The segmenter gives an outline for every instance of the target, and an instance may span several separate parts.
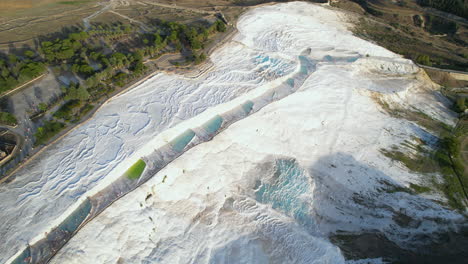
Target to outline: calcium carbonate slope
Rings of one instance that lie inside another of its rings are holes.
[[[454,122],[453,116],[436,94],[426,88],[433,86],[414,64],[380,47],[355,37],[347,30],[341,13],[317,5],[296,2],[258,8],[245,14],[238,22],[239,34],[236,39],[213,56],[219,68],[228,63],[232,73],[252,64],[261,65],[247,74],[260,82],[250,83],[250,88],[263,89],[273,85],[278,78],[292,72],[302,50],[310,50],[309,58],[317,60],[316,70],[294,94],[266,106],[258,112],[232,125],[209,142],[194,147],[158,173],[148,182],[115,203],[81,230],[53,259],[53,263],[328,263],[344,263],[339,249],[328,241],[327,236],[338,230],[357,232],[365,230],[380,230],[391,240],[402,246],[411,245],[413,236],[428,234],[445,229],[452,223],[463,220],[462,216],[445,209],[428,198],[400,192],[382,192],[387,183],[406,185],[418,181],[421,176],[410,172],[382,155],[379,150],[418,138],[429,140],[434,137],[422,128],[406,120],[393,118],[384,112],[374,99],[376,95],[405,107],[412,107],[450,124]],[[169,138],[198,123],[198,118],[192,118],[150,141],[138,145],[133,154],[134,159],[150,152],[165,137]],[[397,225],[392,217],[398,212],[404,212],[420,224],[405,226]],[[214,71],[202,81],[223,79],[224,73]],[[173,84],[183,80],[180,76],[163,75]],[[131,100],[131,95],[145,89],[140,88],[115,100]],[[202,115],[216,115],[222,106],[205,111]],[[217,97],[206,90],[203,99],[208,102]],[[441,226],[440,219],[450,224]],[[232,56],[233,60],[218,60]],[[142,139],[127,140],[135,143]],[[264,75],[265,68],[272,70]]]
[[[3,240],[0,244],[0,263],[2,263],[36,239],[41,237],[66,216],[65,212],[79,200],[85,198],[86,193],[113,175],[119,175],[126,169],[117,167],[136,155],[138,150],[159,133],[220,103],[229,101],[267,82],[291,73],[298,65],[292,59],[273,59],[266,54],[254,54],[259,58],[252,60],[252,51],[243,49],[241,45],[231,44],[226,47],[223,52],[217,52],[212,57],[216,69],[197,79],[185,78],[167,74],[159,74],[131,91],[112,100],[99,111],[94,118],[68,135],[57,144],[49,148],[36,159],[15,174],[15,180],[11,183],[0,186],[0,216],[2,220],[0,227],[0,236]]]

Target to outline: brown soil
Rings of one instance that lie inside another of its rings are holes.
[[[428,16],[435,17],[447,23],[455,22],[449,16],[437,15],[420,7],[413,1],[406,0],[404,5],[397,4],[404,1],[391,1],[367,0],[368,5],[376,14],[365,13],[365,16],[360,16],[355,22],[355,31],[358,36],[368,39],[396,53],[403,55],[407,58],[415,60],[421,55],[428,55],[434,67],[455,69],[464,71],[468,70],[468,33],[467,24],[456,21],[458,28],[455,33],[431,33],[428,28],[424,27],[416,22],[417,18],[425,23]],[[340,0],[335,6],[341,9],[351,11],[360,14],[363,12],[355,4],[348,0]]]
[[[430,69],[424,69],[433,82],[434,82],[440,85],[450,88],[454,88],[463,87],[465,86],[467,82],[465,82],[457,80],[451,76],[448,72],[444,72]]]

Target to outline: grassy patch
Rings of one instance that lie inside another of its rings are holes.
[[[409,111],[406,118],[407,119],[414,122],[430,131],[434,132],[439,135],[442,135],[446,133],[451,133],[452,129],[452,127],[440,121],[436,120],[424,113],[420,111]]]
[[[381,153],[390,159],[395,160],[400,162],[412,171],[420,173],[429,173],[437,171],[438,167],[436,162],[429,156],[422,154],[417,154],[410,156],[398,150],[389,150],[381,149]]]
[[[414,110],[404,110],[396,108],[392,108],[387,102],[378,96],[374,96],[373,98],[375,102],[379,104],[383,110],[393,117],[398,118],[402,118],[416,123],[420,126],[438,135],[448,134],[452,132],[453,127],[450,126],[440,121],[435,119],[424,113],[416,109]]]
[[[125,176],[130,179],[134,180],[139,178],[143,172],[146,166],[146,164],[143,160],[139,159],[136,163],[131,166],[125,173]]]
[[[393,160],[397,160],[407,167],[410,171],[428,175],[434,173],[438,173],[443,176],[443,183],[437,183],[434,178],[429,179],[432,186],[442,192],[447,199],[450,207],[458,210],[463,211],[466,206],[464,202],[465,199],[463,189],[458,178],[453,168],[448,152],[443,143],[440,143],[436,151],[432,153],[422,153],[410,156],[400,151],[392,149],[393,150],[381,150],[382,153]],[[422,193],[430,191],[432,189],[427,186],[421,186],[414,184],[410,184],[410,189],[416,193]],[[401,191],[397,189],[393,191],[390,189],[391,192]]]
[[[431,188],[424,186],[419,185],[411,183],[410,184],[410,188],[414,190],[415,192],[419,194],[419,193],[423,193],[430,192],[431,190]]]
[[[404,141],[400,146],[394,146],[389,150],[381,149],[381,153],[389,158],[400,162],[411,171],[426,175],[430,177],[427,182],[431,186],[421,186],[414,184],[410,185],[410,190],[416,193],[422,193],[430,191],[433,187],[441,192],[447,198],[449,207],[463,211],[466,207],[468,202],[466,198],[464,187],[468,186],[468,176],[464,171],[463,160],[460,149],[460,143],[468,131],[465,120],[461,120],[455,129],[448,125],[432,118],[424,113],[417,110],[404,110],[396,108],[391,108],[388,103],[379,98],[374,98],[377,103],[390,115],[396,118],[402,118],[416,123],[420,126],[431,132],[439,138],[434,150],[429,150],[423,146],[426,143],[418,139],[413,138],[413,140],[420,143],[416,145],[409,141]],[[440,174],[443,178],[443,183],[438,183],[435,178],[434,173]],[[410,154],[401,150],[401,148],[414,151]]]

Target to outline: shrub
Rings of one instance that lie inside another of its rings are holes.
[[[463,113],[467,108],[466,103],[467,103],[465,98],[463,97],[459,97],[461,98],[457,98],[455,105],[455,110],[460,113]]]
[[[66,92],[65,100],[79,100],[83,101],[89,99],[89,95],[90,96],[86,88],[82,86],[77,86],[79,87],[70,87]]]
[[[56,118],[63,119],[68,121],[71,120],[72,116],[73,109],[79,106],[80,106],[80,102],[77,100],[71,100],[60,107],[53,115]]]
[[[26,50],[24,53],[25,56],[29,58],[34,58],[36,55],[34,51],[30,50]]]
[[[17,120],[15,116],[10,113],[6,112],[0,112],[0,124],[4,125],[8,125],[11,126],[17,125]]]
[[[38,107],[41,112],[43,112],[47,111],[48,107],[48,105],[44,103],[39,103]]]
[[[417,63],[422,65],[431,66],[432,66],[432,63],[429,56],[427,55],[419,55],[416,60]]]
[[[221,20],[217,20],[215,23],[216,27],[216,30],[219,32],[225,32],[226,30],[226,25]]]
[[[206,60],[206,55],[203,53],[199,54],[201,55],[196,55],[195,53],[194,58],[194,63],[197,65],[201,63]]]
[[[59,122],[50,121],[46,121],[42,127],[39,127],[37,131],[34,135],[36,140],[35,145],[40,145],[45,143],[51,138],[61,131],[65,126],[63,123]]]

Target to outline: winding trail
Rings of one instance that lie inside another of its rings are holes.
[[[216,14],[219,12],[206,10],[201,10],[199,9],[186,7],[182,6],[165,4],[156,2],[140,1],[142,2],[149,5],[159,6],[160,7],[174,9],[179,10],[188,11],[196,13],[205,14]]]
[[[147,32],[151,31],[151,30],[147,25],[140,21],[136,20],[124,15],[117,12],[113,10],[109,11],[108,12],[119,16],[128,20],[133,23],[140,25],[141,28]]]
[[[91,26],[90,21],[90,20],[107,11],[112,9],[116,3],[116,1],[115,0],[111,0],[111,1],[101,9],[99,10],[87,17],[83,18],[83,23],[86,31],[90,29]],[[103,4],[105,3],[101,3],[99,4]]]
[[[99,3],[105,6],[101,9],[89,16],[83,19],[83,23],[86,31],[90,29],[91,25],[90,21],[94,18],[106,12],[112,13],[128,20],[133,23],[140,25],[143,30],[148,31],[152,31],[147,25],[140,21],[136,20],[132,18],[119,13],[114,10],[116,7],[123,6],[129,6],[131,2],[124,0],[110,0],[107,4]],[[196,13],[204,15],[215,15],[219,13],[218,11],[203,10],[181,6],[165,4],[156,2],[141,1],[135,3],[142,4],[151,5],[160,7]]]

